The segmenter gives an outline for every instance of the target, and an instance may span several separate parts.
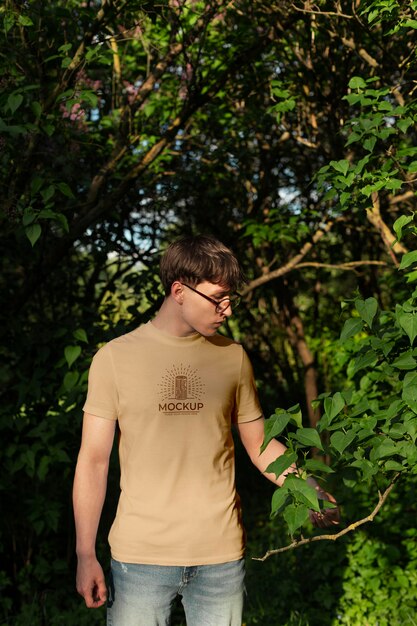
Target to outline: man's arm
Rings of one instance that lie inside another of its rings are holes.
[[[274,473],[266,473],[265,471],[269,464],[275,460],[285,452],[287,448],[276,439],[272,439],[266,449],[260,454],[260,448],[264,439],[264,429],[265,419],[261,416],[257,419],[249,422],[237,424],[237,428],[239,433],[240,438],[252,462],[269,480],[279,486],[283,484],[287,474],[296,472],[295,466],[290,466],[282,475],[277,478]]]
[[[109,460],[114,438],[115,428],[115,421],[84,413],[82,440],[76,467],[73,490],[73,501],[77,542],[76,547],[78,562],[76,584],[77,590],[83,597],[88,608],[95,608],[103,605],[106,601],[107,591],[103,571],[97,560],[95,550],[96,536],[106,492]]]
[[[237,428],[242,442],[253,464],[272,482],[278,486],[282,486],[287,475],[297,471],[295,465],[290,466],[284,473],[277,477],[272,473],[266,473],[265,471],[269,464],[275,460],[285,452],[287,448],[276,439],[272,439],[264,451],[260,454],[260,448],[264,439],[264,427],[265,419],[261,416],[260,418],[249,422],[237,424]],[[340,517],[338,507],[330,509],[326,509],[320,513],[313,511],[310,512],[310,519],[315,526],[322,527],[327,527],[339,523]],[[336,504],[335,498],[330,494],[324,491],[312,477],[307,479],[310,485],[316,489],[319,498]]]

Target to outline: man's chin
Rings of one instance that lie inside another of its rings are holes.
[[[202,335],[205,337],[210,337],[215,335],[216,334],[217,334],[219,327],[217,327],[210,329],[206,329],[203,331],[199,331],[201,335]]]

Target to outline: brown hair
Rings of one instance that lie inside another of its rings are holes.
[[[166,295],[169,295],[172,284],[177,280],[189,283],[194,286],[201,282],[206,281],[224,286],[233,291],[237,289],[239,284],[245,280],[243,273],[236,258],[230,249],[213,237],[201,235],[195,236],[184,236],[169,245],[160,262],[160,276]]]

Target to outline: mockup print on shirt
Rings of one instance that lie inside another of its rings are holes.
[[[123,562],[168,565],[192,565],[221,563],[241,558],[244,550],[244,540],[239,499],[235,489],[234,447],[231,430],[232,422],[247,422],[260,418],[261,412],[250,362],[242,346],[220,335],[207,338],[197,334],[187,337],[175,337],[157,329],[150,322],[110,342],[97,352],[90,368],[88,393],[84,411],[100,417],[118,421],[120,430],[119,449],[121,472],[121,491],[116,517],[109,535],[112,557]]]

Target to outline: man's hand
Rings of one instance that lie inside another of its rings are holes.
[[[78,562],[76,580],[76,584],[77,592],[83,597],[88,608],[97,608],[105,604],[107,597],[107,590],[103,571],[98,561],[95,557],[79,557]]]
[[[313,478],[309,477],[307,480],[308,484],[316,490],[318,498],[333,503],[336,507],[328,508],[324,508],[319,512],[311,510],[309,512],[309,518],[313,525],[319,528],[328,528],[340,524],[340,512],[335,499],[332,495],[322,489]]]

